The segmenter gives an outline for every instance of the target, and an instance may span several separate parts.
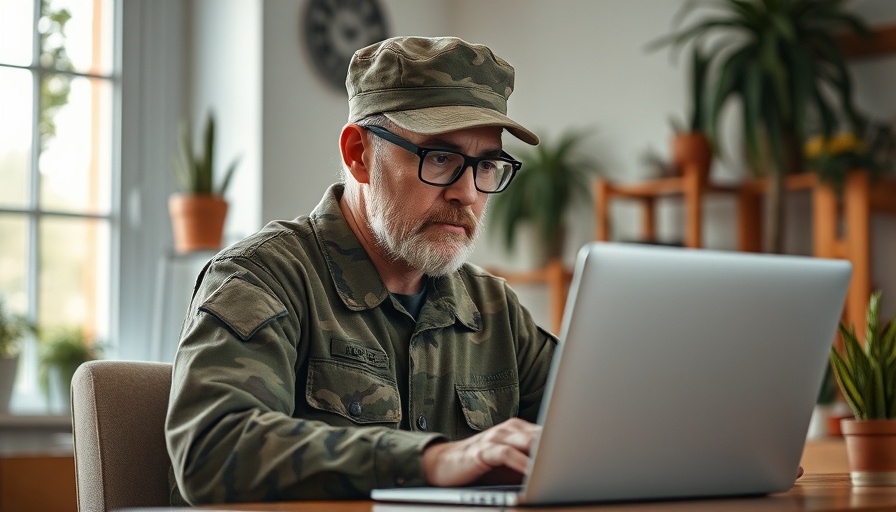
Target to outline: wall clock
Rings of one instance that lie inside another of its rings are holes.
[[[328,84],[345,93],[345,81],[348,65],[354,52],[359,49],[387,38],[387,29],[384,16],[377,0],[308,0],[301,27],[305,44],[308,49],[314,67]]]

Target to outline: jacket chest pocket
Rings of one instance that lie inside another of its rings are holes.
[[[396,427],[401,419],[401,405],[396,383],[392,380],[361,367],[332,360],[310,359],[305,393],[307,402],[311,407],[336,414],[356,424],[392,424]]]
[[[459,398],[464,418],[468,426],[476,431],[485,430],[512,417],[517,416],[519,409],[519,384],[510,384],[505,386],[489,387],[455,386]]]

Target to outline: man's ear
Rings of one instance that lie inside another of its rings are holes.
[[[364,152],[372,148],[367,145],[366,135],[363,128],[355,124],[348,124],[343,127],[340,138],[340,150],[343,164],[358,183],[369,183],[369,171],[364,159]]]

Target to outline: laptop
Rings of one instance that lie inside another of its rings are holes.
[[[476,487],[452,488],[377,489],[371,494],[374,500],[496,505],[538,505],[759,495],[787,490],[794,485],[811,414],[821,385],[852,271],[849,261],[841,260],[594,242],[585,245],[578,254],[557,348],[539,418],[540,430],[522,486],[509,490]]]

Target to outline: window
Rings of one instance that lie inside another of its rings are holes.
[[[118,85],[113,67],[114,43],[113,0],[0,0],[0,295],[10,310],[28,315],[45,334],[64,328],[78,328],[90,339],[106,342],[111,329],[111,273],[117,228],[114,195],[117,172],[114,166],[113,126],[117,110],[115,99]],[[25,348],[20,361],[14,410],[21,412],[45,412],[37,380],[37,346],[33,339]]]

